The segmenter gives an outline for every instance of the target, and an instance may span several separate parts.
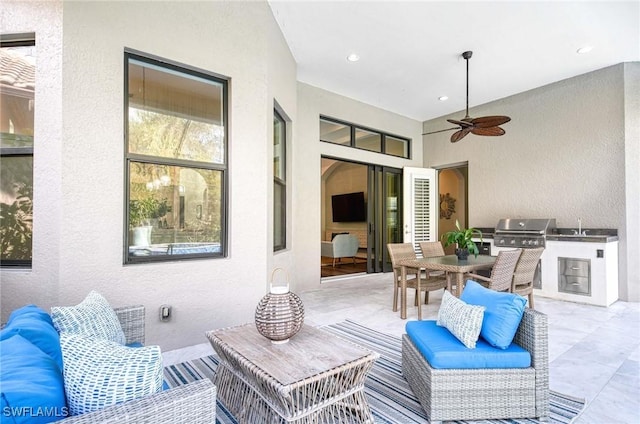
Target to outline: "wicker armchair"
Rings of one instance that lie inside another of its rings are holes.
[[[537,311],[526,308],[513,342],[527,350],[531,356],[531,366],[527,368],[493,369],[433,369],[414,345],[408,335],[404,334],[402,342],[402,372],[432,423],[439,421],[537,417],[542,422],[547,421],[549,413],[548,326],[547,316]]]
[[[539,260],[544,250],[544,246],[539,248],[529,249],[523,249],[522,253],[519,259],[514,272],[511,288],[511,292],[524,296],[528,296],[529,303],[529,307],[533,309],[534,308],[533,287],[533,281]]]
[[[470,273],[466,275],[466,278],[474,280],[484,286],[496,291],[511,291],[511,287],[515,268],[522,251],[521,249],[510,250],[500,251],[491,271],[490,278],[479,274]]]
[[[431,275],[428,271],[422,276],[419,269],[411,268],[407,268],[407,276],[406,287],[411,288],[415,290],[415,304],[418,309],[418,319],[421,320],[421,303],[419,299],[422,290],[425,290],[425,305],[429,300],[428,292],[432,291],[447,288],[447,279],[445,275]],[[398,310],[398,293],[401,287],[401,269],[397,262],[404,259],[416,259],[416,254],[412,243],[389,243],[387,247],[392,264],[394,279],[394,287],[393,310],[394,312]]]
[[[216,386],[208,379],[203,379],[142,398],[110,406],[94,412],[66,418],[58,422],[66,424],[71,423],[130,423],[134,424],[145,423],[161,423],[208,424],[215,423],[216,407]],[[114,308],[126,337],[126,343],[139,342],[144,344],[145,336],[145,310],[143,306],[132,306],[130,307]]]

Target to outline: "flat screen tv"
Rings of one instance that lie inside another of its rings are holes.
[[[334,195],[332,197],[332,214],[333,222],[362,222],[366,221],[366,209],[364,197],[364,192],[357,192],[355,193],[350,193]]]

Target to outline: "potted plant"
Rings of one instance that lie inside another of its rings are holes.
[[[167,199],[160,200],[150,196],[145,198],[137,200],[131,200],[129,210],[129,219],[132,230],[132,245],[137,246],[147,246],[151,244],[152,221],[163,217],[167,213],[171,211],[171,207],[167,204]]]
[[[444,242],[445,247],[456,243],[456,254],[460,260],[466,260],[469,253],[473,253],[475,258],[478,256],[479,252],[478,248],[472,238],[479,237],[482,243],[482,234],[480,230],[473,228],[461,229],[458,220],[456,220],[456,230],[450,231],[442,235],[442,239]]]

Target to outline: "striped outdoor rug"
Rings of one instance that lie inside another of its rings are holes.
[[[376,361],[365,382],[365,393],[376,423],[404,424],[413,423],[428,423],[428,419],[403,376],[401,370],[401,339],[387,335],[368,328],[351,321],[346,321],[323,328],[328,331],[380,354],[380,358]],[[202,358],[166,367],[163,372],[169,387],[173,387],[206,377],[213,380],[219,360],[216,354]],[[584,400],[575,398],[552,391],[550,391],[550,424],[566,424],[571,422],[580,412],[584,406]],[[237,422],[220,402],[217,402],[217,423],[224,424]],[[527,419],[516,420],[489,420],[473,422],[480,424],[532,424],[538,421]]]

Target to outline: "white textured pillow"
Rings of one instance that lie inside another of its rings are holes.
[[[481,330],[484,315],[485,307],[483,306],[470,305],[450,294],[450,292],[445,290],[443,296],[440,308],[438,314],[437,325],[445,327],[469,349],[474,349]]]
[[[120,345],[115,342],[93,339],[86,336],[62,333],[60,339],[64,369],[64,383],[68,406],[72,416],[95,411],[110,405],[138,398],[161,391],[163,380],[163,366],[160,346],[150,346],[133,348]]]
[[[116,314],[104,297],[95,291],[91,291],[81,303],[75,306],[65,307],[51,307],[51,317],[57,332],[62,333],[79,334],[98,339],[112,341],[123,345],[126,341],[124,333]]]

